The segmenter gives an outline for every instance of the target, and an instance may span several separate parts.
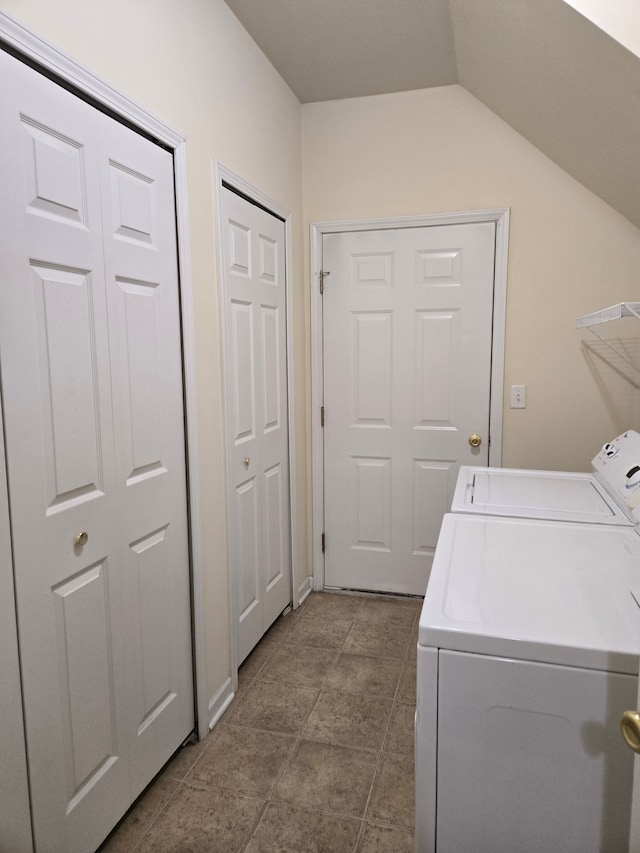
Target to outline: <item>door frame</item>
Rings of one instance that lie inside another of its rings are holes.
[[[176,211],[177,252],[179,279],[184,390],[188,520],[190,569],[196,730],[201,740],[209,732],[205,622],[204,568],[201,525],[202,509],[199,468],[198,395],[196,372],[195,332],[188,208],[186,142],[183,137],[125,96],[4,13],[0,12],[0,46],[7,47],[16,58],[30,65],[127,126],[170,151],[173,157]],[[2,491],[0,498],[3,507],[8,501],[8,494]]]
[[[238,657],[236,637],[236,628],[239,614],[237,603],[237,580],[231,565],[232,521],[230,507],[233,484],[229,455],[226,451],[230,441],[229,403],[231,396],[226,367],[227,346],[232,337],[227,321],[224,265],[223,229],[224,215],[222,190],[224,185],[283,221],[285,228],[285,295],[287,406],[289,483],[289,522],[290,528],[289,543],[291,575],[291,600],[294,609],[298,607],[299,601],[294,558],[297,553],[297,502],[295,498],[296,462],[294,422],[293,329],[292,245],[292,212],[218,161],[214,159],[214,189],[217,205],[216,239],[222,340],[223,396],[224,419],[226,521],[228,560],[230,631],[230,661],[233,693],[237,693],[238,679]]]
[[[496,226],[495,262],[494,273],[492,356],[491,361],[489,422],[490,428],[489,465],[500,466],[502,459],[502,423],[504,388],[504,365],[508,247],[510,208],[494,209],[427,215],[420,215],[364,220],[347,220],[318,222],[310,224],[311,394],[312,473],[312,552],[314,590],[321,591],[324,587],[325,566],[322,545],[322,534],[324,530],[324,437],[320,413],[324,398],[323,304],[320,289],[320,276],[323,254],[323,235],[335,233],[494,222]],[[332,286],[329,278],[327,286]]]

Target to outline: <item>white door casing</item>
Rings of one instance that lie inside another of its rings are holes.
[[[190,604],[183,433],[181,359],[171,155],[2,52],[3,77],[13,83],[3,91],[2,134],[2,276],[0,334],[17,601],[34,829],[38,849],[90,849],[100,841],[193,727]],[[85,545],[74,543],[81,532],[89,534]]]
[[[226,415],[230,571],[233,579],[236,662],[241,663],[279,614],[292,602],[287,359],[287,321],[285,225],[280,218],[242,197],[227,186],[221,186],[222,289],[224,312]]]
[[[325,280],[323,302],[325,427],[324,432],[324,529],[327,535],[324,585],[424,595],[442,514],[447,511],[460,462],[487,464],[492,364],[492,324],[494,317],[494,263],[496,216],[472,224],[461,215],[455,225],[437,221],[424,227],[395,227],[392,221],[373,231],[375,221],[353,232],[347,223],[337,224],[323,235],[322,269],[330,274]],[[467,441],[472,432],[481,434],[484,443],[475,450]],[[317,465],[314,461],[314,515],[317,520]],[[494,349],[493,379],[497,375]]]

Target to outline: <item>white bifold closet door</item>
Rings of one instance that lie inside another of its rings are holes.
[[[230,554],[236,597],[236,642],[238,663],[242,662],[277,617],[291,601],[290,526],[287,397],[285,226],[282,220],[225,187],[222,191],[223,229],[223,284],[226,336],[225,363],[227,379],[227,446],[229,478]]]
[[[194,716],[179,299],[172,155],[0,51],[1,97],[0,136],[0,358],[19,639],[34,832],[37,851],[93,850],[194,727]]]

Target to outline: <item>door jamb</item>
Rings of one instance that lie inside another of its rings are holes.
[[[204,591],[204,569],[201,525],[202,507],[199,469],[198,394],[196,370],[195,332],[188,208],[186,142],[183,137],[96,76],[4,13],[0,12],[0,45],[8,46],[20,60],[36,66],[50,77],[69,86],[118,120],[156,141],[173,154],[176,212],[177,248],[180,290],[182,353],[184,375],[186,460],[187,466],[188,522],[190,549],[193,647],[194,653],[194,688],[197,732],[200,740],[208,734],[208,710]]]
[[[504,384],[504,364],[508,246],[510,208],[365,220],[313,222],[310,227],[311,319],[311,399],[312,465],[312,553],[314,590],[319,591],[324,588],[324,554],[322,548],[322,534],[324,530],[324,443],[319,411],[324,403],[323,305],[320,290],[320,272],[322,268],[322,240],[324,235],[334,233],[490,222],[496,223],[496,236],[493,301],[493,322],[490,403],[490,434],[489,465],[500,466],[502,458],[502,423]]]
[[[214,191],[217,202],[217,246],[219,291],[223,354],[231,337],[226,318],[223,258],[223,208],[222,193],[223,183],[246,198],[284,221],[285,233],[286,332],[288,437],[290,554],[292,606],[295,610],[300,602],[296,583],[295,558],[297,554],[297,537],[296,462],[294,421],[293,330],[292,242],[292,212],[215,159],[214,164]],[[228,509],[232,490],[232,481],[229,464],[229,455],[225,452],[226,460],[225,464],[227,509],[226,513],[229,584],[229,611],[231,615],[230,634],[230,658],[233,692],[237,692],[238,660],[236,637],[237,613],[237,580],[231,570],[230,550],[232,541],[231,514]],[[227,410],[230,393],[226,367],[223,371],[223,393],[225,402],[224,431],[226,448],[229,440]]]

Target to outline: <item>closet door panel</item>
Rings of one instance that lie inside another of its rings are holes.
[[[101,136],[91,107],[1,52],[0,74],[12,84],[3,87],[0,129],[2,203],[0,209],[0,355],[18,620],[35,844],[38,850],[92,849],[129,805],[124,658],[119,560],[113,546],[112,521],[116,506],[110,364],[102,242],[99,164],[97,154]]]
[[[125,668],[130,712],[130,754],[132,795],[138,795],[190,733],[194,726],[188,536],[180,316],[172,156],[122,125],[110,122],[102,134],[101,175],[104,261],[109,331],[120,559],[123,567],[123,611],[126,628]]]
[[[0,75],[11,82],[0,93],[0,186],[0,365],[5,418],[16,593],[35,840],[38,851],[94,850],[194,726],[179,299],[171,155],[0,51]]]

